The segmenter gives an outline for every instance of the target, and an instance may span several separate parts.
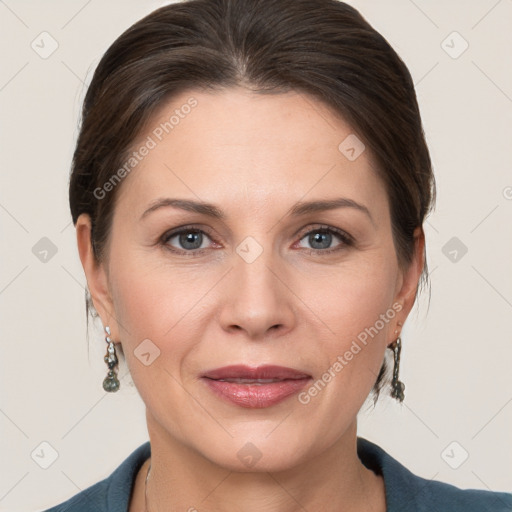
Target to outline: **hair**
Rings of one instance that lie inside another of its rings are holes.
[[[70,208],[74,225],[82,212],[91,218],[91,239],[94,256],[99,263],[108,257],[108,245],[116,199],[122,182],[100,199],[95,192],[111,179],[129,157],[135,142],[159,108],[178,94],[188,90],[222,91],[241,86],[257,94],[276,94],[294,91],[305,93],[322,102],[346,121],[370,151],[378,164],[375,170],[383,181],[389,201],[392,233],[399,265],[405,269],[414,255],[414,229],[422,226],[435,201],[435,183],[412,78],[405,64],[386,40],[352,7],[338,0],[188,0],[159,8],[135,23],[116,39],[100,60],[84,98],[79,133],[73,157],[69,189]],[[385,358],[372,391],[376,401],[388,371]],[[416,292],[429,280],[426,260]],[[88,290],[86,290],[86,317],[94,308]]]

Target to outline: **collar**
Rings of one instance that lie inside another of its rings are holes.
[[[357,453],[362,463],[369,469],[382,476],[384,480],[387,512],[429,512],[433,510],[470,511],[490,511],[495,512],[512,510],[512,494],[500,492],[493,492],[481,490],[463,490],[449,484],[420,477],[415,475],[380,447],[364,438],[357,436]],[[112,474],[107,480],[108,485],[107,496],[107,511],[112,512],[127,512],[135,478],[140,468],[151,454],[150,442],[147,441],[132,452]]]
[[[410,472],[377,445],[363,438],[357,437],[357,450],[359,458],[367,468],[383,476],[385,485],[387,510],[401,510],[397,507],[405,499],[413,501],[414,491],[411,487]],[[147,441],[132,452],[111,475],[107,495],[108,510],[122,512],[127,511],[132,489],[136,476],[141,466],[151,455],[151,442]]]

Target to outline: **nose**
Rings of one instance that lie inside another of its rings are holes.
[[[226,277],[228,282],[223,283],[223,295],[221,303],[220,322],[223,329],[231,333],[242,331],[249,340],[262,340],[281,336],[292,329],[296,322],[296,315],[294,305],[295,297],[288,283],[289,279],[289,272],[274,258],[269,250],[261,253],[253,262],[235,253],[233,259],[233,267]]]

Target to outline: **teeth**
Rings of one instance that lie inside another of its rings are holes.
[[[226,379],[218,379],[219,381],[236,383],[243,384],[264,384],[276,382],[280,382],[282,380],[280,379],[257,379],[237,378],[230,378]]]

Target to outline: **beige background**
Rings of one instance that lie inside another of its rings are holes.
[[[375,441],[416,474],[465,487],[512,491],[512,383],[511,379],[512,257],[512,159],[510,132],[512,125],[512,69],[509,62],[512,43],[512,0],[413,0],[359,1],[350,1],[387,38],[408,65],[415,81],[440,193],[437,208],[426,225],[429,265],[432,272],[432,298],[427,312],[426,293],[404,328],[401,376],[406,385],[406,400],[402,406],[383,396],[376,409],[360,412],[360,435]],[[0,510],[12,512],[42,510],[67,498],[110,474],[129,453],[147,439],[143,404],[126,376],[119,393],[110,395],[102,390],[104,342],[101,327],[91,330],[90,350],[86,342],[84,295],[85,278],[78,258],[68,205],[67,182],[81,99],[94,69],[104,51],[125,28],[165,2],[67,0],[43,2],[0,0],[0,32],[2,36],[2,65],[0,69],[1,153],[0,223],[1,227],[0,304],[2,337],[0,419]],[[44,60],[30,45],[45,30],[59,44],[55,52]],[[57,252],[42,262],[36,255],[43,236],[49,238]],[[52,462],[52,448],[59,456]],[[470,456],[461,464],[465,451]]]

